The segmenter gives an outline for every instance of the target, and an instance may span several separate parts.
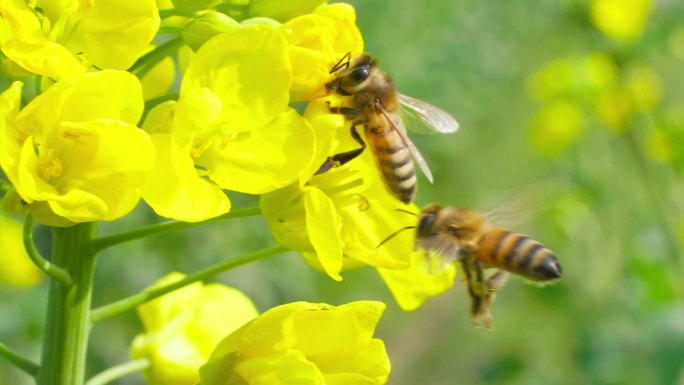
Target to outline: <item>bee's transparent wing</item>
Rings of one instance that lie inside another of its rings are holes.
[[[452,133],[458,130],[459,126],[458,122],[447,112],[427,102],[402,94],[397,94],[401,105],[401,114],[407,126],[410,130],[420,134]]]
[[[433,177],[431,172],[424,158],[415,146],[407,136],[406,131],[402,125],[394,121],[384,109],[380,108],[380,110],[384,117],[387,121],[391,128],[398,133],[404,144],[408,149],[423,173],[426,177],[430,183],[433,183]]]

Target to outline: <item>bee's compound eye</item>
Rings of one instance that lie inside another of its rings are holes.
[[[361,82],[367,79],[369,75],[369,67],[367,66],[363,66],[361,67],[356,68],[351,72],[351,76],[353,80],[360,83]]]
[[[421,217],[418,225],[417,232],[419,236],[428,236],[433,233],[432,227],[436,217],[432,214],[427,214]]]

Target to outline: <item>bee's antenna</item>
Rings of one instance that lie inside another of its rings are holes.
[[[404,231],[404,230],[411,229],[415,228],[417,226],[407,226],[405,227],[400,229],[391,234],[387,237],[380,243],[378,244],[377,248],[381,247],[384,244],[397,235]]]
[[[332,74],[338,71],[343,67],[348,68],[351,57],[351,52],[349,52],[343,56],[332,68],[329,73]]]
[[[402,212],[412,215],[417,216],[418,214],[414,212],[398,208],[394,210],[397,211]]]

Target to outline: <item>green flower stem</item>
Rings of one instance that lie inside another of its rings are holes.
[[[0,356],[5,357],[8,362],[32,376],[35,377],[38,373],[40,369],[39,365],[22,356],[11,349],[4,344],[0,342]]]
[[[0,175],[0,195],[3,195],[8,192],[12,189],[12,187],[7,181],[3,179],[2,175]]]
[[[154,49],[141,57],[132,65],[129,71],[135,74],[138,78],[142,79],[145,75],[147,73],[166,57],[175,53],[184,43],[180,36],[176,36],[170,40],[158,46]]]
[[[139,122],[138,121],[138,126],[141,127],[146,119],[148,114],[153,108],[162,103],[171,100],[178,100],[179,96],[179,92],[170,92],[155,98],[150,99],[145,102],[145,107],[142,115]]]
[[[105,237],[93,241],[93,248],[98,252],[115,245],[145,237],[153,236],[191,228],[210,223],[218,222],[226,220],[260,215],[260,207],[250,207],[248,208],[236,209],[217,217],[201,222],[188,222],[172,221],[149,226],[128,232]]]
[[[127,375],[148,369],[151,365],[150,361],[146,359],[138,359],[106,369],[93,377],[86,382],[86,385],[104,385]]]
[[[94,323],[123,313],[133,309],[138,306],[149,301],[198,281],[201,281],[212,277],[218,274],[251,262],[270,257],[288,251],[284,247],[277,245],[256,252],[250,253],[229,261],[215,265],[190,275],[179,281],[170,284],[145,291],[93,310],[91,314],[91,321]]]
[[[42,257],[38,250],[37,250],[33,241],[33,217],[29,214],[25,220],[23,231],[23,236],[24,246],[29,257],[36,266],[52,279],[60,284],[67,286],[71,285],[72,281],[69,272],[59,267]]]
[[[53,280],[50,284],[45,335],[44,335],[41,365],[37,380],[37,385],[82,385],[84,380],[86,351],[89,331],[91,327],[90,320],[90,311],[95,261],[95,253],[91,246],[91,242],[96,232],[96,223],[91,222],[63,228],[53,228],[53,261],[70,273],[73,283],[67,286]]]

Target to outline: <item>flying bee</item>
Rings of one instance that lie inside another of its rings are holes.
[[[521,276],[529,280],[540,283],[548,283],[561,277],[562,271],[560,264],[554,254],[540,243],[528,237],[503,228],[491,225],[483,214],[466,209],[449,207],[432,204],[425,207],[418,215],[418,226],[408,226],[392,234],[381,243],[381,245],[405,229],[416,228],[416,248],[424,249],[428,258],[435,254],[444,264],[459,260],[463,269],[471,302],[471,319],[474,326],[479,328],[478,318],[482,317],[486,327],[491,329],[493,321],[490,311],[496,292],[503,288],[510,273]],[[497,269],[491,276],[485,277],[484,270],[490,268]]]
[[[344,98],[344,106],[329,106],[330,112],[343,114],[346,119],[351,121],[351,137],[362,146],[357,149],[333,155],[327,159],[316,173],[316,175],[349,162],[364,151],[366,144],[356,129],[363,125],[365,136],[369,144],[385,186],[392,196],[407,204],[414,200],[417,184],[412,157],[432,184],[432,175],[424,159],[407,135],[401,114],[403,110],[407,115],[417,117],[431,132],[446,133],[455,132],[460,126],[448,113],[426,102],[398,93],[389,77],[378,68],[378,64],[371,56],[364,54],[351,61],[351,54],[347,53],[329,72],[335,75],[335,79],[325,84],[328,93],[336,93]]]

